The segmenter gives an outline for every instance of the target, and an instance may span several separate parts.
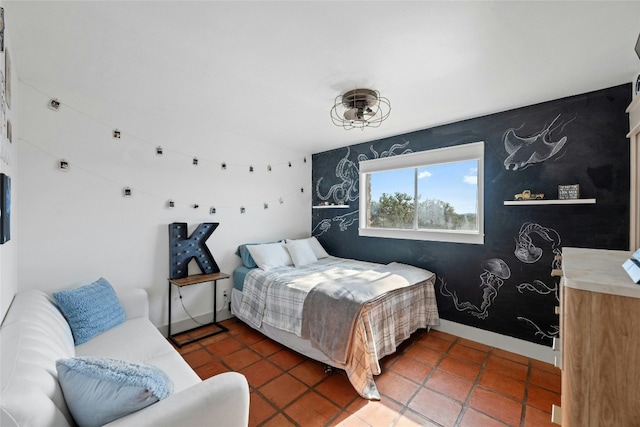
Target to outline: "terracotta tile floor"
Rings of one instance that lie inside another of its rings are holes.
[[[551,365],[441,332],[420,330],[398,348],[396,354],[385,357],[381,362],[383,373],[375,379],[382,397],[380,401],[369,401],[359,397],[341,369],[326,375],[323,364],[309,359],[274,342],[234,318],[221,322],[230,330],[185,346],[178,350],[202,379],[227,371],[238,371],[246,376],[251,389],[250,426],[451,426],[472,427],[498,426],[535,427],[554,426],[550,421],[551,404],[560,405],[560,371]],[[176,337],[184,341],[200,331]]]

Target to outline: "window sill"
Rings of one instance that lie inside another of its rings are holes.
[[[363,228],[359,228],[359,235],[367,237],[375,237],[412,240],[431,241],[472,244],[484,244],[484,235],[458,231],[432,231],[418,230],[396,229]]]

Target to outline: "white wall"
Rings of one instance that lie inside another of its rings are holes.
[[[266,147],[259,141],[244,141],[241,128],[236,135],[212,134],[206,125],[216,118],[204,117],[181,118],[171,113],[171,106],[145,106],[142,99],[130,104],[87,98],[66,88],[41,88],[32,82],[21,85],[19,111],[22,139],[18,142],[20,211],[18,230],[20,241],[18,256],[19,290],[33,289],[54,290],[82,285],[104,276],[115,288],[142,287],[148,290],[151,300],[151,320],[158,326],[166,326],[169,265],[168,223],[188,222],[191,232],[200,222],[220,222],[207,243],[221,270],[230,274],[241,261],[234,253],[238,244],[309,235],[311,228],[311,157],[309,153],[295,152],[277,147]],[[211,285],[203,284],[183,289],[184,302],[192,316],[211,312]],[[218,281],[218,309],[223,308],[222,292],[231,289],[231,280]],[[57,97],[63,104],[57,112],[47,108],[50,97]],[[173,313],[173,321],[188,317],[176,303]],[[69,161],[70,171],[62,172],[58,167],[60,158]],[[121,192],[126,185],[132,189],[133,196],[125,199]],[[112,130],[117,127],[124,134],[120,140],[113,139]],[[157,156],[154,149],[163,146],[165,155]],[[172,210],[166,207],[170,198],[177,204]],[[192,156],[198,156],[199,166],[192,166]],[[216,206],[217,214],[209,215],[210,206]],[[225,172],[220,166],[223,161],[229,165]],[[250,164],[256,168],[252,174],[247,170]],[[246,207],[246,214],[240,214],[240,206]],[[196,210],[191,207],[195,202],[202,206]],[[270,163],[273,171],[265,170]],[[270,204],[265,211],[263,202]]]
[[[17,172],[18,168],[17,147],[17,140],[20,133],[20,128],[16,113],[20,99],[20,88],[16,83],[16,75],[14,59],[15,55],[11,48],[11,40],[5,30],[4,52],[0,52],[0,71],[5,75],[5,56],[8,52],[10,59],[10,89],[11,95],[10,99],[11,109],[5,104],[0,107],[4,113],[0,112],[0,172],[10,177],[12,181],[11,210],[11,239],[0,246],[0,321],[3,319],[18,287],[18,271],[17,267],[18,237],[19,231],[17,225],[19,215],[17,187],[18,181]],[[11,121],[12,131],[12,142],[8,142],[6,120]],[[4,6],[1,1],[0,6]]]

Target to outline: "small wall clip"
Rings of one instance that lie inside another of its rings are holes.
[[[58,100],[54,98],[49,101],[48,106],[51,110],[58,111],[61,105],[61,104]]]

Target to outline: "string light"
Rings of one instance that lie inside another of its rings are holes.
[[[61,105],[61,103],[56,99],[51,99],[48,104],[48,108],[49,108],[54,111],[58,111]]]
[[[70,105],[64,104],[68,109],[109,128],[113,139],[122,139],[124,132],[103,120],[92,116]],[[173,150],[165,150],[161,145],[157,145],[150,141],[135,135],[127,133],[128,140],[136,140],[154,146],[156,155],[161,156],[168,152],[175,154],[187,156],[186,154]],[[50,97],[43,91],[28,83],[18,78],[18,82],[47,97],[48,99],[47,107],[55,111],[59,110],[62,104],[57,98]],[[111,178],[99,175],[89,168],[83,168],[75,165],[76,169],[83,171],[119,185],[121,189],[123,197],[130,198],[133,194],[132,188],[128,186],[122,187],[122,183],[118,183]],[[166,197],[159,196],[136,189],[137,193],[164,199],[166,207],[173,208],[177,206],[177,202],[172,199],[168,201]],[[61,171],[70,171],[70,164],[66,159],[58,160],[58,166]],[[17,138],[27,143],[39,150],[52,157],[51,154],[37,146],[26,141],[22,138]],[[189,156],[194,166],[199,164],[199,157]],[[292,161],[280,162],[280,164],[287,164],[290,169],[294,166]],[[225,161],[221,163],[222,170],[227,170],[228,165]],[[269,173],[273,170],[272,164],[267,164],[266,168]],[[255,165],[251,164],[244,167],[248,166],[251,173],[255,170]],[[216,208],[211,206],[210,213],[216,214]],[[281,196],[278,200],[279,204],[284,204],[284,200]],[[240,209],[242,214],[247,211],[244,205]],[[268,209],[268,202],[262,203],[264,209]],[[195,210],[200,206],[196,204],[190,204]],[[303,163],[307,163],[306,155],[303,159]],[[299,190],[304,193],[304,187]],[[234,166],[244,166],[242,165],[231,165]]]
[[[137,141],[156,147],[158,143],[137,135],[122,131],[117,128],[113,124],[93,116],[71,105],[64,103],[66,108],[100,124],[109,128],[112,136],[115,139],[120,139],[126,134],[128,140]],[[55,111],[59,110],[62,104],[57,98],[51,96],[44,91],[31,84],[26,82],[18,77],[17,82],[37,92],[47,98],[47,107]],[[165,149],[164,152],[170,152],[174,154],[190,158],[193,158],[193,156],[177,150]],[[289,167],[293,167],[292,161],[284,162],[282,164],[288,164]],[[200,161],[212,161],[204,158]],[[306,157],[303,158],[303,163],[306,163]],[[237,165],[247,167],[250,165]]]

